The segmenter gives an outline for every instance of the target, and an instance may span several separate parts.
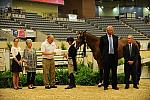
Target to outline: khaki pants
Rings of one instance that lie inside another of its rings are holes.
[[[52,86],[55,85],[55,64],[54,59],[43,59],[42,62],[43,66],[43,70],[44,84],[46,86],[50,86],[48,85]],[[49,77],[50,75],[50,79],[49,81]]]
[[[68,71],[69,75],[74,72],[74,68],[72,59],[68,59]]]

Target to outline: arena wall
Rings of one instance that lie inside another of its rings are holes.
[[[28,12],[32,12],[37,13],[43,16],[45,14],[50,14],[54,17],[57,17],[58,15],[58,6],[57,5],[53,5],[46,3],[42,3],[32,2],[18,1],[13,1],[12,7],[15,8],[19,8],[23,9]]]

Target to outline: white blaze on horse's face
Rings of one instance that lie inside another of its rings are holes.
[[[77,35],[76,46],[76,47],[80,47],[83,43],[83,34],[82,33],[78,33]]]

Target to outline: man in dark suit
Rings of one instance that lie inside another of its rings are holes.
[[[113,26],[108,26],[106,29],[107,34],[101,37],[100,40],[100,51],[102,56],[104,67],[104,90],[108,90],[109,80],[110,68],[112,71],[112,89],[118,90],[119,88],[117,86],[117,72],[118,56],[117,50],[118,48],[118,37],[114,35],[114,31]]]
[[[128,44],[125,45],[123,49],[123,54],[125,61],[124,65],[125,79],[125,85],[126,83],[125,89],[128,89],[129,87],[129,80],[131,74],[133,82],[133,87],[137,89],[138,89],[137,82],[137,68],[136,63],[138,59],[138,56],[139,50],[137,46],[137,44],[136,46],[133,42],[133,37],[134,36],[130,35],[128,37]]]

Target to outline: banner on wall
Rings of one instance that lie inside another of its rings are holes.
[[[29,1],[39,2],[50,3],[55,4],[59,4],[64,5],[64,0],[31,0]]]
[[[21,38],[25,38],[25,30],[23,29],[18,29],[18,36],[17,37]]]
[[[26,33],[26,37],[36,37],[36,32],[32,30],[26,30],[25,33]]]
[[[68,14],[69,20],[70,21],[77,21],[77,15],[75,14]]]

